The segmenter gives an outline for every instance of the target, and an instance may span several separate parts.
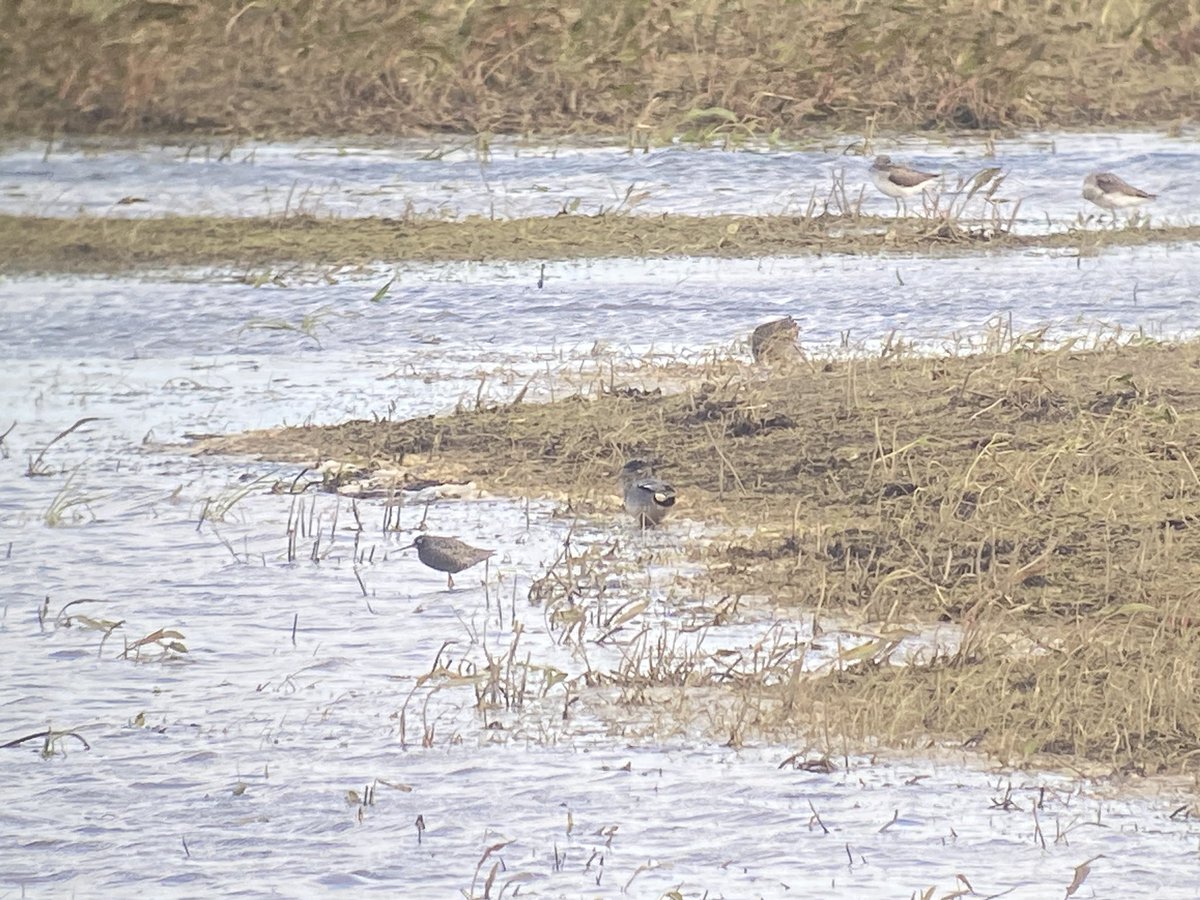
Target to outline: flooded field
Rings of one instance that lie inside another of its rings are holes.
[[[482,403],[555,398],[613,380],[652,387],[654,362],[745,352],[750,328],[790,313],[816,355],[874,351],[893,331],[928,352],[970,351],[999,330],[1046,329],[1051,340],[1119,331],[1168,338],[1194,335],[1200,303],[1200,249],[1148,245],[1081,259],[1039,254],[928,259],[853,257],[401,265],[337,271],[168,271],[121,278],[18,277],[0,283],[0,733],[6,776],[0,796],[0,896],[285,896],[347,889],[393,896],[943,897],[959,890],[1018,898],[1059,897],[1082,878],[1076,896],[1193,898],[1200,829],[1193,782],[1124,783],[1011,770],[956,749],[918,757],[823,754],[805,743],[731,742],[718,708],[678,721],[667,704],[629,704],[621,689],[653,664],[728,674],[732,662],[799,646],[801,668],[821,671],[868,638],[851,622],[773,607],[768,597],[733,608],[697,588],[682,547],[711,539],[711,526],[682,517],[646,536],[615,512],[580,514],[559,503],[487,495],[469,485],[355,499],[291,487],[321,478],[300,466],[192,454],[189,437],[293,424],[424,415]],[[51,215],[276,214],[299,208],[338,215],[549,215],[576,198],[581,212],[637,200],[636,212],[800,209],[835,167],[864,168],[838,150],[737,152],[495,146],[485,163],[469,147],[422,160],[428,148],[245,147],[229,152],[14,147],[0,155],[0,210]],[[967,173],[994,162],[1012,167],[1029,227],[1056,228],[1077,216],[1081,174],[1103,165],[1163,195],[1154,216],[1190,216],[1200,143],[1151,135],[1056,136],[997,145],[994,161],[976,144],[879,147],[924,165]],[[488,564],[460,574],[455,591],[404,548],[421,527],[498,551]],[[959,633],[951,623],[912,635],[899,657],[955,643]],[[585,580],[590,604],[574,609],[542,586]]]
[[[439,144],[399,141],[386,144],[246,144],[183,147],[142,144],[124,149],[108,144],[11,145],[0,152],[0,213],[48,216],[159,216],[163,215],[276,216],[299,212],[338,216],[520,217],[622,210],[649,215],[668,213],[803,214],[814,200],[817,210],[829,199],[836,177],[853,200],[862,192],[863,211],[891,215],[895,205],[873,188],[867,173],[861,142],[848,135],[818,147],[774,148],[753,145],[739,150],[701,149],[680,145],[643,152],[615,146],[545,146],[499,140],[486,145],[449,137]],[[1006,214],[1020,201],[1017,223],[1024,232],[1061,230],[1080,216],[1099,212],[1079,196],[1085,174],[1109,169],[1160,197],[1147,211],[1159,222],[1192,222],[1200,197],[1192,174],[1200,165],[1200,139],[1195,135],[1049,133],[988,143],[976,137],[875,142],[870,150],[943,175],[947,190],[986,167],[1001,166],[1009,175],[998,197]]]
[[[225,415],[254,417],[230,428],[280,424],[291,401],[284,396],[294,380],[341,396],[331,415],[381,413],[398,396],[410,411],[452,407],[459,394],[444,382],[460,375],[477,385],[476,368],[488,387],[497,382],[495,372],[604,371],[610,354],[630,362],[644,356],[693,356],[746,343],[750,329],[764,320],[790,314],[801,324],[803,342],[814,347],[860,347],[894,332],[931,350],[968,346],[996,322],[1018,330],[1047,327],[1054,336],[1077,335],[1102,326],[1170,338],[1190,334],[1197,320],[1200,247],[1185,245],[1129,247],[1089,259],[1040,254],[937,259],[832,256],[743,260],[689,259],[576,261],[535,264],[492,263],[384,265],[322,277],[301,270],[137,278],[5,278],[7,327],[0,348],[31,360],[65,360],[87,366],[96,345],[110,349],[107,361],[155,359],[181,342],[201,367],[247,365],[284,379],[273,384],[286,408],[225,408]],[[371,366],[361,406],[349,401],[336,373]],[[303,411],[302,417],[331,422],[320,406]]]

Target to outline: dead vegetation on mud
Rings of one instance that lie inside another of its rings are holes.
[[[958,741],[1016,760],[1044,754],[1143,771],[1195,769],[1200,759],[1200,515],[1200,344],[1167,345],[1140,341],[1042,349],[1037,337],[997,334],[988,352],[969,357],[919,358],[894,345],[873,358],[809,361],[774,373],[725,360],[691,368],[677,392],[645,387],[651,380],[598,384],[588,394],[551,402],[463,409],[448,416],[284,429],[210,441],[205,449],[317,462],[347,459],[366,469],[402,467],[417,476],[452,473],[504,494],[563,497],[574,511],[610,514],[615,470],[630,456],[655,457],[681,493],[680,514],[728,526],[728,533],[700,551],[709,571],[702,589],[716,596],[751,597],[876,624],[877,639],[822,679],[803,677],[791,661],[724,685],[740,698],[724,715],[731,741],[753,732],[795,732],[891,742]],[[889,663],[895,628],[933,620],[962,626],[962,645],[900,668]]]
[[[7,4],[0,25],[0,120],[9,133],[190,133],[270,136],[423,132],[623,134],[639,144],[681,134],[701,140],[795,134],[813,126],[863,128],[868,120],[897,129],[1033,127],[1185,121],[1196,116],[1195,57],[1200,51],[1200,5],[1196,1],[1112,3],[985,0],[883,4],[843,0],[691,2],[640,0],[550,5],[525,0],[491,5],[425,0],[397,5],[379,0],[165,2],[161,0],[47,0]]]
[[[66,219],[0,215],[0,245],[5,246],[0,272],[104,272],[176,266],[269,267],[291,264],[324,267],[400,261],[535,260],[617,257],[644,258],[675,256],[737,257],[823,253],[927,252],[947,254],[988,250],[1048,249],[1090,256],[1110,247],[1200,240],[1200,226],[1081,228],[1057,234],[1017,235],[1001,217],[969,218],[956,216],[895,218],[862,215],[852,203],[844,212],[813,211],[803,216],[575,215],[505,220],[471,217],[456,221],[424,219],[340,219],[298,215],[276,219],[177,217],[148,219],[80,218]]]

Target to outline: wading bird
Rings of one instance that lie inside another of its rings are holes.
[[[493,556],[495,551],[473,547],[460,540],[452,537],[429,535],[420,535],[402,550],[416,548],[420,562],[433,569],[447,573],[448,589],[453,589],[454,585],[452,575],[478,564]]]
[[[626,463],[620,471],[619,480],[625,510],[635,517],[642,528],[658,525],[664,519],[676,502],[676,491],[672,485],[653,476],[653,466],[645,460],[635,459]]]
[[[751,337],[751,353],[755,362],[788,362],[800,359],[801,353],[798,344],[799,324],[790,316],[780,319],[771,321],[758,326],[753,331]]]
[[[896,201],[898,208],[903,205],[904,215],[908,214],[907,199],[934,189],[938,175],[922,172],[901,164],[893,163],[889,156],[877,156],[869,170],[871,180],[882,193]]]
[[[1113,213],[1114,224],[1116,220],[1116,210],[1134,207],[1156,199],[1156,195],[1134,187],[1116,175],[1107,172],[1089,174],[1084,180],[1082,194],[1083,198]]]

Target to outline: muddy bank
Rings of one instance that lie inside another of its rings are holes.
[[[298,216],[276,219],[181,217],[150,220],[0,216],[0,243],[6,248],[0,272],[108,272],[144,267],[193,266],[264,267],[288,263],[328,266],[404,260],[537,260],[585,258],[695,256],[740,257],[799,254],[909,252],[957,253],[991,249],[1046,249],[1088,255],[1110,247],[1200,240],[1200,226],[1131,227],[1078,230],[1058,234],[1017,235],[1000,222],[850,215],[776,216],[673,216],[641,217],[617,214],[501,220],[473,217],[458,221],[379,219],[338,219]]]
[[[903,743],[923,738],[967,741],[1012,759],[1048,754],[1150,770],[1191,767],[1200,750],[1200,665],[1196,506],[1200,449],[1200,345],[1130,344],[1038,350],[1036,337],[999,336],[995,353],[968,358],[915,358],[894,347],[879,358],[805,363],[774,374],[723,361],[682,374],[680,391],[649,391],[608,384],[599,396],[464,410],[450,416],[274,430],[211,440],[202,449],[305,461],[347,460],[368,471],[387,467],[408,478],[457,477],[505,494],[555,497],[577,514],[616,515],[612,474],[630,456],[654,457],[682,495],[679,514],[729,526],[729,535],[697,553],[708,566],[706,589],[718,596],[754,597],[878,622],[877,641],[828,679],[808,680],[766,661],[735,687],[745,702],[729,715],[731,732],[819,727]],[[965,628],[962,646],[901,669],[887,664],[902,625],[916,621],[954,622]]]

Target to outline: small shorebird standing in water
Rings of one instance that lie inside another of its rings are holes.
[[[1096,205],[1112,212],[1114,225],[1116,221],[1116,210],[1138,206],[1146,202],[1156,199],[1156,195],[1134,187],[1112,173],[1102,172],[1090,174],[1086,177],[1083,184],[1082,197]]]
[[[871,180],[882,193],[896,201],[898,211],[903,205],[904,215],[908,214],[907,199],[932,190],[938,175],[919,171],[904,165],[893,163],[890,157],[881,155],[876,157],[869,170]]]
[[[447,574],[448,590],[454,587],[452,575],[484,561],[494,555],[495,551],[473,547],[458,539],[451,537],[428,535],[420,535],[414,539],[412,543],[400,550],[416,548],[420,562],[429,567]]]
[[[625,510],[635,517],[642,528],[658,525],[664,519],[676,502],[676,491],[672,485],[653,476],[653,467],[649,462],[635,458],[626,463],[618,475]]]

